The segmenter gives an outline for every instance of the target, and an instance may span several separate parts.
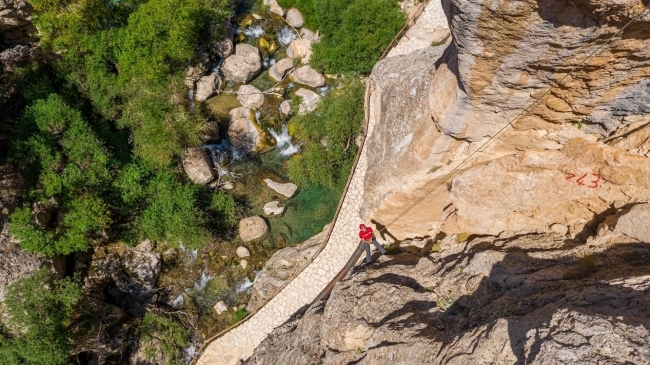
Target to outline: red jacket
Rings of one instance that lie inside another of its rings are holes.
[[[373,231],[370,227],[366,227],[365,232],[364,230],[360,230],[359,235],[360,239],[366,241],[372,241],[372,240],[374,236]]]

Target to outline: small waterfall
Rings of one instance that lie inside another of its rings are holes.
[[[184,359],[185,364],[189,364],[189,363],[194,357],[196,353],[196,347],[194,346],[190,346],[184,350],[186,354],[185,358]]]
[[[193,112],[194,110],[195,105],[194,94],[194,89],[192,88],[191,87],[188,93],[188,97],[190,102],[190,111]]]
[[[170,303],[173,308],[177,308],[179,306],[184,304],[184,295],[182,292],[179,296]]]
[[[191,261],[195,261],[198,255],[198,249],[191,249],[189,252]]]
[[[289,45],[292,41],[296,39],[297,35],[296,34],[292,29],[287,26],[286,25],[283,29],[276,33],[276,36],[281,46],[285,47]]]
[[[329,91],[331,90],[331,86],[324,86],[316,88],[317,92],[323,96],[326,96]]]
[[[263,66],[264,69],[268,69],[268,68],[276,63],[276,60],[273,58],[264,58],[262,62]]]
[[[219,70],[223,61],[223,59],[218,59],[215,64],[210,67],[209,70],[210,73],[219,74]]]
[[[279,134],[274,129],[268,129],[273,138],[276,140],[277,146],[279,148],[286,147],[280,150],[280,155],[285,156],[290,156],[300,151],[299,147],[293,144],[291,140],[291,136],[289,135],[287,126],[283,125]]]
[[[203,291],[209,282],[209,281],[213,279],[213,277],[208,275],[204,272],[203,271],[199,279],[194,285],[194,289],[196,289],[196,291]]]
[[[256,281],[259,276],[262,272],[262,270],[258,270],[260,271],[255,271],[255,276],[253,281],[252,281],[247,277],[245,277],[243,281],[240,283],[235,292],[238,294],[246,292],[248,292],[253,285]]]
[[[246,35],[247,37],[258,38],[264,34],[265,33],[262,27],[258,25],[256,26],[249,27],[243,30],[242,33]]]

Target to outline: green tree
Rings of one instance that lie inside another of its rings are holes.
[[[344,88],[330,92],[321,102],[315,111],[306,115],[296,117],[291,121],[295,136],[303,146],[303,152],[293,157],[289,162],[289,175],[292,180],[303,185],[312,184],[341,189],[346,180],[357,151],[355,139],[363,122],[363,97],[365,89],[362,81],[356,80]]]
[[[23,248],[49,255],[64,254],[87,249],[92,243],[92,237],[97,236],[109,225],[110,219],[106,205],[99,196],[104,188],[110,176],[111,162],[110,156],[78,111],[68,106],[59,96],[52,94],[46,99],[37,101],[27,108],[19,125],[20,131],[13,147],[14,160],[26,166],[31,187],[26,196],[28,205],[38,202],[50,209],[56,200],[61,200],[60,216],[52,227],[49,222],[42,222],[39,226],[32,216],[28,207],[19,208],[10,216],[11,222],[10,229],[20,241]]]
[[[9,328],[0,328],[0,365],[30,364],[35,365],[54,365],[67,364],[68,354],[71,348],[73,338],[70,329],[70,325],[73,321],[76,305],[81,300],[83,293],[80,286],[68,279],[58,280],[54,279],[48,270],[44,268],[28,277],[14,283],[8,287],[4,303],[9,320]]]

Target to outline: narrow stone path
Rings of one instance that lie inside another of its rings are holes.
[[[318,256],[303,271],[269,302],[244,323],[211,342],[198,359],[196,365],[237,365],[241,359],[247,359],[272,330],[286,322],[297,310],[310,303],[336,275],[354,252],[358,244],[358,226],[361,222],[359,214],[362,202],[365,175],[367,168],[367,144],[364,144],[349,187],[327,244]],[[444,18],[444,29],[447,30],[446,19],[439,0],[432,0],[411,29],[418,27],[423,35],[429,34],[429,22],[436,18],[437,25]],[[403,47],[398,51],[408,53],[430,46],[431,41],[424,41],[419,37],[417,42],[399,43]],[[374,119],[370,118],[367,128],[366,139],[372,135],[374,127]],[[431,29],[439,29],[438,25]]]
[[[449,28],[446,16],[443,10],[441,0],[432,0],[427,5],[424,11],[416,20],[415,24],[411,26],[398,43],[388,54],[387,58],[411,53],[417,50],[431,46],[435,42],[439,42],[445,39],[449,33]]]

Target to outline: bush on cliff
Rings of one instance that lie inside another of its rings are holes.
[[[405,16],[396,0],[279,0],[280,5],[287,7],[293,6],[303,11],[308,25],[320,30],[323,39],[313,46],[312,66],[331,73],[339,73],[354,72],[364,74],[369,74],[372,68],[391,41],[404,24]]]
[[[8,328],[0,328],[0,365],[28,364],[39,365],[60,365],[67,363],[68,355],[71,348],[73,335],[70,327],[74,317],[77,304],[81,299],[83,294],[79,285],[67,279],[60,280],[54,279],[47,269],[41,269],[30,276],[14,283],[8,287],[4,302],[4,306],[9,317]]]
[[[303,185],[312,184],[341,189],[345,183],[350,172],[357,150],[356,139],[363,121],[364,114],[363,101],[365,89],[362,81],[355,80],[343,89],[331,91],[321,102],[314,112],[293,118],[291,122],[294,135],[302,145],[303,152],[293,157],[289,162],[289,175],[292,180]]]

